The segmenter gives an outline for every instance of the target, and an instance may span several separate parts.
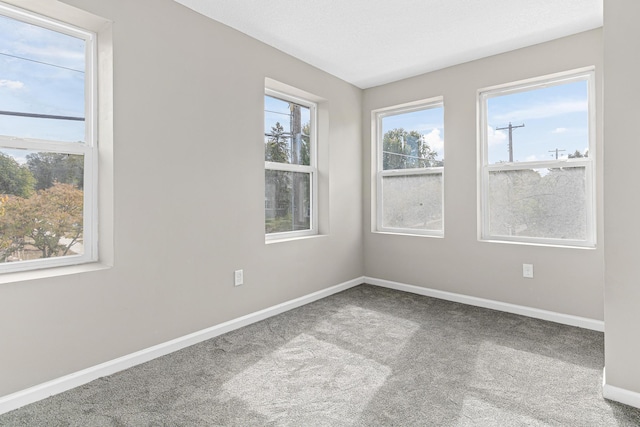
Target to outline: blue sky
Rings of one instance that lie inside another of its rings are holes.
[[[513,130],[514,162],[554,160],[558,148],[558,159],[566,158],[577,150],[584,154],[589,144],[588,109],[588,82],[584,80],[549,87],[488,98],[488,115],[489,163],[505,162],[509,160],[508,143],[508,130],[496,130],[508,126],[511,121],[513,126],[526,125]],[[444,159],[444,137],[443,108],[433,108],[424,110],[383,117],[382,133],[397,128],[403,128],[408,131],[415,130],[421,133],[431,148],[438,153],[438,160]]]
[[[489,98],[487,111],[489,144],[489,164],[509,160],[508,145],[508,130],[495,130],[508,126],[511,121],[513,126],[526,125],[513,130],[513,142],[514,162],[550,160],[555,159],[555,150],[558,149],[558,158],[565,158],[577,150],[584,154],[589,145],[588,110],[588,92],[587,81],[578,81],[534,90]]]
[[[84,117],[84,91],[85,41],[0,15],[0,110],[31,113]],[[0,134],[19,137],[73,142],[85,140],[84,122],[76,121],[25,118],[0,115]],[[23,161],[24,153],[11,151],[19,162]]]
[[[441,106],[418,111],[387,116],[382,118],[382,131],[383,135],[390,130],[402,128],[406,131],[417,131],[423,135],[425,140],[431,149],[437,153],[436,160],[444,160],[444,110]]]

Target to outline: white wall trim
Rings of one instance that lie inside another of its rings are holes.
[[[365,283],[416,294],[471,305],[535,318],[597,331],[604,332],[604,323],[603,321],[565,314],[523,306],[470,296],[401,283],[369,277],[364,277]]]
[[[93,381],[179,350],[254,323],[321,299],[364,283],[364,277],[359,277],[343,283],[243,316],[200,331],[195,332],[121,357],[14,393],[0,397],[0,414],[2,414]]]
[[[606,379],[606,367],[603,371],[603,386],[602,393],[604,398],[631,406],[636,408],[640,408],[640,393],[621,388],[607,384]]]

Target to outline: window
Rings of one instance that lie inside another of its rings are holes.
[[[18,271],[88,262],[97,259],[96,200],[97,153],[94,121],[95,113],[95,35],[79,28],[12,7],[0,4],[0,68],[2,72],[0,79],[0,272]]]
[[[264,132],[265,166],[265,232],[267,240],[297,237],[317,234],[317,180],[315,131],[316,121],[316,105],[311,102],[267,89],[264,100],[265,127]]]
[[[481,240],[511,241],[544,244],[593,247],[595,243],[594,129],[593,68],[486,89],[480,91],[480,148],[481,166],[480,189],[481,199],[480,204]]]
[[[376,231],[443,236],[443,183],[444,161],[444,111],[442,98],[434,98],[429,100],[373,111],[376,127],[375,138],[377,150],[377,192]]]

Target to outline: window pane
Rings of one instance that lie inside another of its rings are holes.
[[[311,122],[311,112],[308,107],[291,102],[265,95],[265,161],[303,165],[311,165],[311,152],[310,142]]]
[[[382,117],[382,154],[383,170],[419,168],[424,168],[444,165],[444,132],[443,107],[435,107],[411,112],[392,115]]]
[[[442,215],[442,190],[443,186],[442,174],[427,174],[423,175],[395,176],[382,176],[382,226],[392,228],[402,228],[418,230],[443,230]]]
[[[265,170],[265,230],[267,234],[273,233],[309,230],[311,225],[311,206],[310,202],[311,190],[311,174],[305,173]]]
[[[588,156],[589,139],[588,84],[587,80],[573,82],[510,94],[495,96],[487,99],[488,141],[488,163],[493,164],[512,161],[517,162],[549,160]]]
[[[0,15],[0,99],[0,134],[12,136],[70,142],[85,142],[85,40],[60,33]],[[40,118],[44,115],[49,116],[62,116],[66,119]],[[37,115],[37,117],[16,116],[15,114]]]
[[[490,234],[496,236],[521,236],[541,238],[552,238],[578,240],[585,240],[587,236],[586,187],[586,170],[582,166],[573,168],[529,169],[513,171],[490,171],[489,179]]]
[[[84,159],[82,155],[1,149],[0,154],[0,263],[75,255],[84,253],[83,242],[83,185]]]

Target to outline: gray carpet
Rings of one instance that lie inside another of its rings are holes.
[[[371,286],[363,285],[191,347],[0,416],[1,426],[510,426],[640,426],[640,410],[602,399],[603,334],[596,332]]]

